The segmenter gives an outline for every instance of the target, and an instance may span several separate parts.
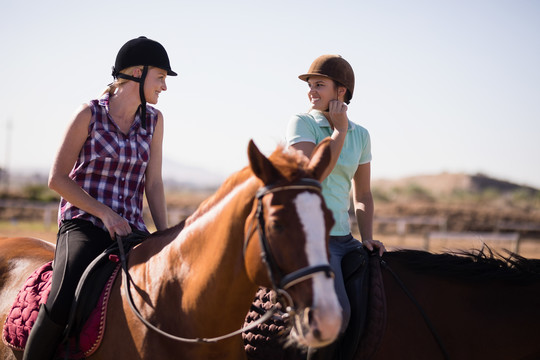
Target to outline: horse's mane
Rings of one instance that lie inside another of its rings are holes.
[[[436,254],[423,251],[411,250],[401,250],[393,252],[401,261],[414,270],[436,275],[452,277],[463,280],[474,281],[501,280],[516,282],[527,282],[540,281],[540,260],[534,259],[528,259],[509,251],[507,256],[502,255],[494,251],[486,245],[479,250],[447,252]]]
[[[276,149],[268,158],[286,181],[291,182],[306,176],[306,170],[308,162],[308,158],[301,153],[293,149],[285,150],[284,145],[279,145]],[[186,220],[188,224],[192,222],[199,217],[208,211],[228,194],[235,187],[249,178],[254,175],[249,165],[247,166],[233,174],[225,180],[215,193],[201,203],[197,210]]]
[[[166,229],[157,231],[151,234],[152,237],[156,236],[167,237],[176,237],[181,231],[184,228],[186,219],[184,219],[177,224],[173,226]]]

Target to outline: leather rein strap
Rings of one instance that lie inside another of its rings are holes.
[[[238,330],[222,336],[211,338],[185,338],[173,335],[162,330],[152,324],[144,318],[134,303],[131,292],[130,285],[133,281],[127,268],[127,261],[122,242],[121,237],[117,236],[117,240],[120,247],[120,256],[123,272],[123,276],[125,291],[127,295],[129,305],[133,312],[145,326],[163,336],[176,341],[191,343],[214,343],[240,334],[243,332],[248,331],[265,322],[277,311],[274,306],[262,317],[248,326],[242,328]]]
[[[262,209],[262,199],[265,195],[279,191],[294,190],[314,190],[321,193],[321,185],[317,180],[311,179],[302,179],[294,184],[281,186],[277,185],[271,185],[262,188],[256,193],[258,226],[262,252],[261,256],[266,266],[275,291],[281,299],[286,298],[288,304],[287,311],[290,314],[294,312],[293,300],[285,290],[290,287],[298,283],[311,278],[317,273],[324,272],[328,277],[333,276],[333,272],[328,264],[324,264],[302,268],[287,275],[282,276],[271,252],[270,246],[264,228],[264,215]],[[129,305],[133,312],[145,326],[161,335],[173,340],[188,343],[215,343],[222,340],[230,338],[252,329],[265,322],[273,316],[277,310],[274,306],[269,310],[260,318],[249,325],[225,335],[211,338],[185,338],[173,335],[158,328],[146,320],[142,315],[134,303],[131,292],[130,285],[133,281],[129,273],[127,266],[127,260],[121,237],[117,236],[116,238],[119,245],[121,265],[123,270],[123,275],[125,291],[127,295]],[[277,271],[280,275],[281,280],[278,284],[275,275]],[[245,240],[244,249],[246,249],[249,236]]]
[[[399,277],[390,267],[384,260],[380,261],[382,267],[388,270],[402,290],[416,307],[421,315],[425,323],[428,327],[442,354],[445,360],[449,360],[450,358],[447,350],[435,327],[432,323],[422,307],[403,282]]]

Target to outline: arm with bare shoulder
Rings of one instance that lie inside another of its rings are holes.
[[[162,148],[164,129],[162,113],[158,111],[158,119],[153,136],[151,145],[150,158],[146,172],[145,186],[146,196],[152,217],[157,230],[163,230],[168,227],[167,220],[167,213],[162,175]]]
[[[79,208],[101,219],[113,238],[115,233],[121,235],[126,235],[130,233],[131,229],[128,222],[108,207],[92,197],[70,178],[69,174],[75,164],[88,135],[88,129],[91,117],[91,110],[88,105],[83,105],[76,113],[68,127],[56,156],[49,176],[48,187],[55,191],[67,201]]]

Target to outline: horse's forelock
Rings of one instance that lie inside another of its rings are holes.
[[[306,170],[309,163],[309,160],[303,153],[292,148],[286,148],[282,145],[279,145],[275,151],[268,158],[280,173],[286,180],[291,182],[307,176],[312,176]]]

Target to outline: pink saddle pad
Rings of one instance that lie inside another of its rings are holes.
[[[6,319],[3,329],[2,338],[4,343],[8,346],[16,350],[23,351],[25,347],[30,331],[36,320],[39,310],[40,305],[46,302],[51,288],[52,272],[52,262],[48,262],[39,268],[28,278],[23,287],[17,295],[13,305]],[[71,338],[69,344],[69,358],[74,359],[82,359],[92,354],[99,346],[103,337],[106,315],[107,305],[112,285],[120,267],[121,266],[117,266],[105,286],[97,304],[83,328],[80,335],[78,348],[76,338]],[[60,347],[58,354],[63,357],[65,354],[65,347]]]

